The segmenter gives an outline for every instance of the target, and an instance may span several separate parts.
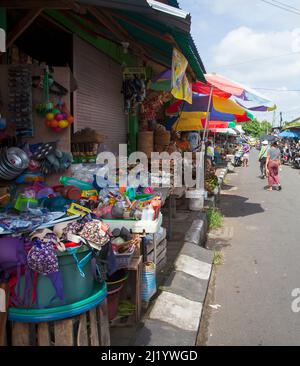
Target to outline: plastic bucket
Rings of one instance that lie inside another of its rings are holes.
[[[65,301],[65,305],[71,304],[90,297],[94,290],[95,283],[90,262],[86,264],[83,270],[86,277],[82,277],[76,265],[75,260],[71,253],[68,252],[58,253],[59,268],[61,273]],[[49,278],[43,275],[38,275],[37,285],[36,290],[37,298],[34,303],[29,307],[34,308],[38,307],[40,308],[60,306],[62,304],[60,300],[56,298],[51,304],[51,300],[55,295],[55,290]],[[87,247],[83,247],[76,254],[79,262],[82,259],[88,254],[89,250]],[[20,287],[21,299],[23,295],[25,286],[25,278],[23,275],[20,280],[21,282]]]
[[[85,299],[72,304],[61,306],[45,309],[32,309],[14,308],[10,308],[8,312],[8,320],[18,322],[31,323],[46,322],[64,319],[75,316],[90,310],[104,301],[107,295],[107,288],[105,282],[101,283],[95,282],[93,290],[89,297]]]
[[[108,292],[107,298],[108,312],[108,317],[109,321],[113,320],[117,316],[119,303],[120,299],[121,290],[122,290],[124,286],[122,282],[118,287],[113,290]]]
[[[117,289],[122,285],[124,284],[128,277],[128,273],[125,270],[121,269],[116,272],[106,280],[107,285],[107,289],[109,293]]]

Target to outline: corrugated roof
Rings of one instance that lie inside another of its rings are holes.
[[[190,16],[188,13],[184,12],[177,7],[173,7],[159,2],[155,0],[98,0],[77,0],[80,4],[90,5],[115,9],[135,12],[152,18],[157,21],[166,22],[182,31],[190,32]]]
[[[142,38],[145,45],[149,44],[151,46],[156,47],[158,57],[162,51],[165,55],[169,66],[171,66],[173,47],[170,43],[159,38],[155,37],[155,35],[147,32],[130,24],[130,20],[136,23],[138,23],[150,30],[154,30],[162,35],[168,34],[172,35],[179,47],[187,59],[198,80],[206,82],[204,77],[205,69],[193,40],[190,34],[176,30],[165,23],[163,24],[148,17],[141,18],[137,13],[127,12],[115,12],[116,16],[115,18],[120,24],[123,27],[130,33],[133,38],[138,40]],[[125,16],[128,21],[118,18],[117,14],[125,15]]]

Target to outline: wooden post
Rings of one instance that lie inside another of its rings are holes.
[[[106,299],[97,307],[98,312],[99,324],[99,333],[100,345],[103,346],[110,346],[110,330],[109,325],[108,314],[107,299]]]
[[[0,286],[0,346],[4,346],[6,341],[6,323],[7,319],[8,301],[9,296],[8,285],[7,283],[1,283]]]
[[[71,317],[70,319],[66,319],[58,321],[56,321],[54,326],[55,340],[55,346],[72,346],[74,345],[73,328],[73,320]]]
[[[45,322],[46,323],[39,323],[37,326],[37,332],[38,346],[50,346],[51,344],[49,330],[49,324]]]
[[[79,316],[79,324],[77,338],[77,346],[88,346],[88,339],[87,326],[86,313],[84,313]]]
[[[89,311],[90,325],[90,330],[91,346],[99,346],[99,336],[98,331],[97,320],[96,309],[94,308]]]
[[[30,328],[29,323],[19,323],[13,322],[12,325],[12,346],[30,346]]]

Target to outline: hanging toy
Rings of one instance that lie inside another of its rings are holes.
[[[50,101],[49,92],[49,69],[47,65],[46,65],[44,70],[44,74],[42,84],[42,103],[38,104],[36,107],[37,114],[38,113],[43,115],[46,113],[50,112],[54,107],[53,103]]]
[[[66,107],[65,103],[61,100],[59,100],[55,107],[51,110],[46,113],[45,116],[45,122],[46,126],[52,129],[52,131],[58,133],[69,127],[74,121],[74,117],[70,114]]]

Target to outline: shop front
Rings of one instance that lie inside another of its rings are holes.
[[[162,207],[166,199],[175,190],[172,186],[164,190],[152,186],[151,179],[135,186],[121,183],[124,172],[119,165],[119,145],[130,143],[131,151],[140,150],[148,155],[154,151],[182,151],[167,129],[164,111],[167,103],[173,98],[170,91],[151,91],[148,81],[166,67],[171,67],[173,46],[168,39],[168,52],[162,52],[164,35],[153,29],[153,7],[149,11],[150,16],[138,22],[140,14],[128,13],[128,9],[116,10],[108,14],[106,9],[79,8],[74,4],[70,9],[45,6],[45,11],[27,10],[27,22],[17,36],[15,26],[25,13],[16,6],[7,6],[8,47],[0,65],[0,137],[1,141],[0,162],[0,275],[1,297],[6,309],[5,316],[0,318],[0,343],[8,345],[110,345],[109,326],[136,324],[140,320],[143,304],[147,305],[157,290],[156,275],[166,262],[167,244],[166,231],[163,227]],[[113,181],[107,164],[96,161],[102,153],[109,153],[116,158],[116,173]],[[157,38],[145,55],[151,31]],[[134,171],[138,164],[132,162],[125,167],[128,174]],[[123,39],[129,39],[129,53]],[[165,30],[160,22],[157,29]],[[164,173],[160,170],[158,183]],[[174,16],[174,28],[178,26]],[[113,27],[118,30],[112,36]],[[139,36],[135,33],[140,28]]]

